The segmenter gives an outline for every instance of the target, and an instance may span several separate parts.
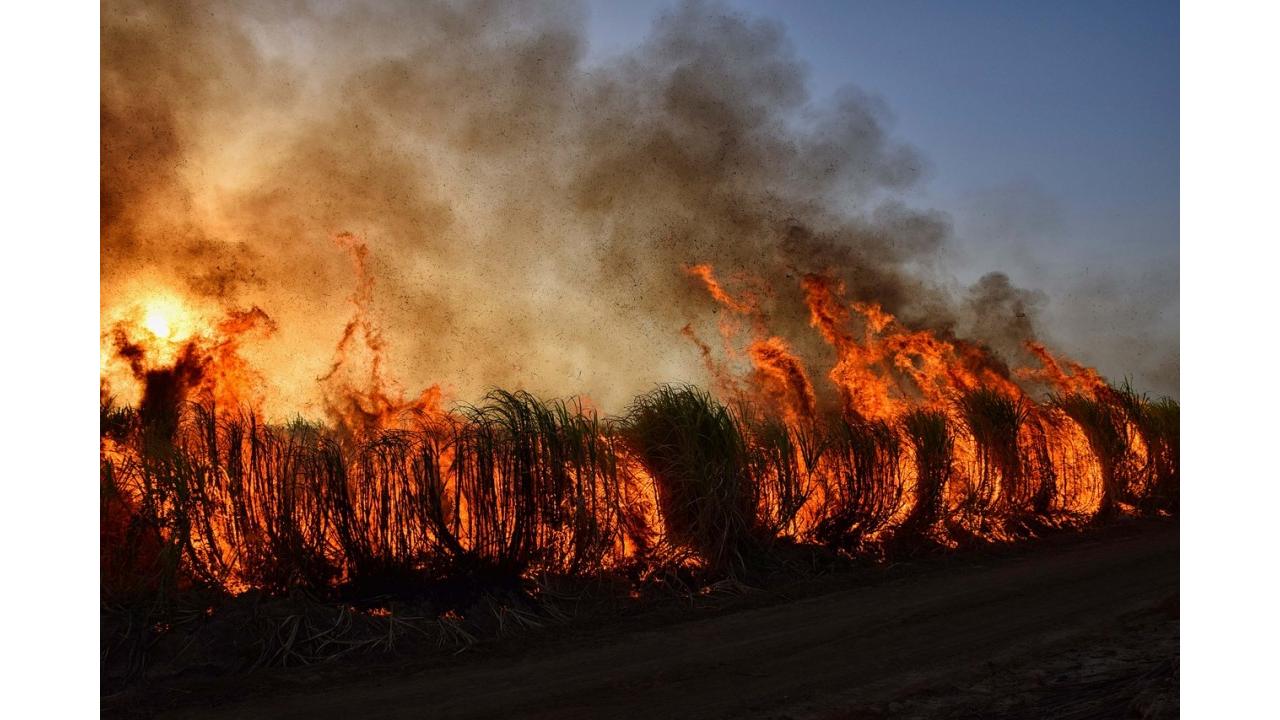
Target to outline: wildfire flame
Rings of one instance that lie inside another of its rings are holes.
[[[1057,408],[1036,404],[1019,381],[1048,388],[1064,395],[1097,399],[1111,390],[1096,370],[1054,355],[1042,344],[1028,341],[1026,348],[1041,366],[1010,369],[984,348],[956,338],[944,338],[929,330],[909,330],[876,303],[846,301],[844,284],[830,275],[806,274],[799,280],[813,327],[837,357],[827,376],[840,401],[839,412],[862,421],[900,422],[910,411],[923,410],[941,414],[953,428],[968,426],[961,400],[969,393],[985,390],[1007,399],[1029,414],[1027,427],[1036,427],[1062,477],[1071,479],[1071,487],[1064,490],[1065,506],[1080,513],[1097,512],[1103,497],[1103,473],[1084,428]],[[740,301],[717,279],[713,266],[705,263],[686,267],[686,272],[700,281],[713,301],[732,313],[751,318],[754,338],[745,350],[753,365],[746,388],[720,379],[730,373],[687,325],[683,332],[694,341],[721,388],[729,388],[759,406],[769,408],[793,427],[818,414],[820,403],[803,361],[792,352],[785,340],[768,332],[768,321],[756,296]],[[971,434],[961,433],[952,440],[955,462],[963,470],[943,492],[953,506],[981,494],[989,505],[999,502],[1002,482],[1007,495],[1014,481],[974,477],[989,471],[992,460]],[[820,517],[826,498],[816,491],[799,511],[794,529],[801,534]],[[1129,427],[1124,433],[1133,457],[1146,457],[1141,437]],[[914,494],[914,465],[904,461],[901,471]],[[1034,441],[1020,433],[1016,442],[1023,445]],[[1015,474],[1018,470],[1007,467],[999,473]],[[1015,446],[1013,454],[1025,452]]]
[[[229,589],[325,587],[391,571],[421,574],[436,570],[581,573],[610,569],[644,572],[734,561],[731,539],[795,540],[852,552],[905,535],[946,543],[1013,538],[1022,523],[1068,522],[1123,511],[1177,484],[1176,407],[1162,415],[1013,323],[1026,352],[1001,346],[1007,333],[971,331],[930,306],[936,295],[953,311],[956,299],[912,273],[945,233],[933,215],[880,200],[914,180],[918,160],[878,123],[879,108],[850,93],[828,111],[808,103],[800,65],[774,31],[690,2],[657,24],[652,40],[615,67],[584,73],[573,30],[558,11],[526,28],[527,8],[484,2],[464,10],[418,4],[315,15],[314,69],[258,47],[263,38],[294,37],[296,27],[244,9],[142,1],[103,10],[103,302],[101,327],[103,547],[118,563],[144,562],[148,581],[178,566],[184,579]],[[614,417],[583,400],[545,402],[520,392],[453,398],[454,381],[471,394],[490,383],[556,382],[553,393],[590,389]],[[328,51],[374,15],[401,40],[349,59]],[[978,305],[993,318],[1015,290],[1001,274]],[[620,408],[644,386],[676,380],[713,389],[664,385]],[[641,433],[645,397],[662,404]],[[400,32],[445,21],[448,32]],[[152,544],[137,552],[123,540],[142,535]],[[345,100],[335,107],[325,89],[339,88]]]
[[[685,268],[729,316],[747,321],[750,336],[739,338],[740,326],[722,321],[723,358],[687,324],[680,330],[697,348],[723,400],[743,409],[736,422],[758,423],[775,417],[785,440],[769,464],[752,469],[761,494],[755,499],[762,517],[776,524],[774,531],[801,540],[829,537],[843,507],[866,500],[859,493],[880,493],[882,506],[858,511],[878,520],[861,532],[861,542],[872,542],[893,527],[913,528],[949,543],[956,532],[998,538],[1007,530],[992,521],[1021,503],[1057,503],[1058,510],[1086,516],[1116,505],[1119,488],[1107,443],[1124,442],[1126,462],[1145,466],[1152,462],[1150,449],[1130,419],[1122,421],[1111,431],[1079,413],[1091,411],[1070,398],[1117,400],[1118,396],[1097,372],[1033,343],[1027,349],[1041,366],[1010,369],[982,347],[924,329],[911,329],[874,303],[847,301],[845,285],[828,275],[806,274],[799,281],[811,327],[835,355],[826,391],[812,382],[807,365],[788,340],[772,331],[758,289],[735,294],[719,281],[710,263]],[[139,411],[162,443],[178,442],[181,405],[189,399],[253,414],[261,412],[263,376],[240,355],[245,343],[275,332],[275,322],[258,307],[203,314],[174,292],[156,291],[143,297],[104,332],[104,355],[128,368],[128,379],[140,389]],[[461,421],[442,407],[443,394],[437,384],[414,396],[403,394],[385,374],[386,343],[373,317],[375,284],[368,267],[368,245],[355,235],[341,234],[334,242],[350,255],[355,280],[351,317],[337,341],[329,371],[316,380],[326,389],[328,420],[352,443],[380,442],[385,433],[421,428],[431,437],[455,438],[417,451],[442,467],[455,466],[481,416]],[[593,520],[618,528],[611,557],[623,564],[650,553],[664,535],[663,496],[656,478],[633,452],[618,446],[617,488],[588,491],[585,499],[612,514]],[[240,558],[238,544],[248,541],[241,519],[210,509],[204,534],[190,541],[202,563],[225,568],[219,582],[233,592],[254,586],[262,559]],[[465,467],[458,467],[434,492],[458,496],[447,522],[459,532],[485,520],[488,500],[465,487]],[[821,450],[812,444],[822,418],[835,415],[861,439],[844,451]],[[381,504],[390,515],[413,512],[405,499],[357,482],[352,491],[357,502]],[[421,473],[425,466],[392,445],[367,472]],[[106,468],[128,467],[146,460],[105,435],[102,454]],[[552,530],[543,541],[568,557],[579,551],[575,534]],[[1061,403],[1037,404],[1022,385],[1049,387],[1067,400]],[[204,502],[215,508],[244,502],[213,486]],[[135,513],[148,499],[137,487],[118,501]],[[406,551],[408,539],[368,538],[389,552]],[[1020,485],[1025,477],[1052,477],[1055,486],[1036,489]],[[862,476],[856,483],[879,482],[887,486],[848,489],[845,483]],[[870,462],[889,474],[879,480],[867,474]],[[330,544],[319,527],[308,543]],[[578,417],[595,417],[586,403],[578,404]],[[942,518],[961,518],[959,524],[942,529]],[[751,365],[742,375],[732,367],[741,360]],[[463,552],[469,546],[450,539]]]

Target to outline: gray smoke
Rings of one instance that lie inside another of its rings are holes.
[[[237,3],[112,0],[102,6],[103,310],[137,299],[139,285],[167,284],[230,308],[259,304],[281,330],[247,352],[271,380],[276,413],[317,408],[315,381],[331,363],[334,344],[350,316],[354,278],[348,254],[332,237],[350,231],[369,244],[375,312],[388,346],[388,372],[412,390],[438,382],[459,399],[473,399],[489,386],[523,387],[548,396],[582,392],[612,411],[657,381],[708,382],[696,346],[680,334],[686,322],[713,333],[716,309],[682,266],[709,261],[725,279],[749,273],[769,291],[769,320],[809,361],[820,392],[830,353],[810,327],[797,281],[802,273],[828,271],[844,279],[851,299],[877,302],[913,326],[960,333],[1007,354],[1032,335],[1043,297],[991,274],[958,298],[932,268],[951,231],[944,215],[904,206],[899,195],[919,180],[925,165],[914,150],[891,137],[883,103],[852,87],[825,101],[809,98],[804,67],[778,23],[741,16],[715,3],[687,2],[659,18],[640,47],[602,65],[584,62],[584,13],[576,5],[517,2]]]

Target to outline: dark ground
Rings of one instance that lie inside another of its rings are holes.
[[[822,586],[777,589],[716,612],[654,613],[534,639],[477,648],[460,656],[277,672],[167,689],[163,702],[104,703],[107,712],[181,718],[669,718],[1085,718],[1176,717],[1178,712],[1178,529],[1175,521],[1134,523],[1012,551],[976,553],[900,566],[869,576],[828,579]]]

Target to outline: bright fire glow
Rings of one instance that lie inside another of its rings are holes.
[[[167,315],[160,309],[149,310],[144,320],[145,327],[157,337],[168,340],[172,333],[172,329]]]
[[[168,296],[157,296],[147,300],[144,306],[144,316],[142,324],[156,339],[173,342],[178,342],[190,335],[192,322],[190,314],[178,299]]]

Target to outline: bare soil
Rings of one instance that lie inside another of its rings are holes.
[[[685,621],[632,618],[617,625],[570,631],[561,637],[393,666],[304,670],[263,680],[227,680],[218,692],[203,691],[153,709],[166,718],[515,718],[815,718],[825,720],[873,718],[1108,718],[1177,716],[1179,544],[1177,524],[1165,521],[1048,544],[1024,552],[977,554],[885,573],[851,587],[798,599],[760,601],[733,611],[691,614]]]

